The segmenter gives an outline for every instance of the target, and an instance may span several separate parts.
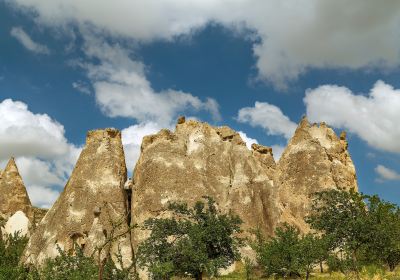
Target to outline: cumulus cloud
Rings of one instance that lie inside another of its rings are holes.
[[[247,134],[241,131],[238,131],[238,133],[244,142],[245,142],[248,149],[251,150],[251,146],[253,143],[258,144],[258,141],[255,139],[247,136]]]
[[[276,162],[280,159],[286,147],[281,145],[272,145],[273,156]]]
[[[359,69],[375,67],[382,68],[390,68],[398,66],[400,61],[399,51],[400,41],[398,34],[400,10],[400,1],[355,0],[351,1],[342,0],[332,1],[309,0],[295,1],[269,0],[172,0],[160,1],[156,0],[136,1],[97,1],[95,5],[90,1],[70,0],[7,0],[9,4],[30,12],[34,9],[37,13],[36,21],[48,26],[90,23],[109,34],[131,38],[145,43],[160,39],[171,40],[182,35],[187,35],[211,22],[215,22],[236,30],[250,29],[256,34],[253,47],[260,79],[266,80],[281,88],[285,88],[288,82],[296,79],[310,68],[340,68]]]
[[[49,54],[50,50],[46,46],[33,41],[29,35],[20,27],[13,27],[10,32],[11,36],[12,36],[16,39],[28,50],[38,54]]]
[[[110,117],[125,117],[132,118],[140,122],[155,122],[161,125],[168,125],[177,115],[190,109],[192,112],[204,110],[210,113],[215,120],[219,120],[220,116],[217,102],[213,98],[208,98],[204,101],[191,94],[176,90],[168,89],[157,92],[151,86],[145,75],[145,66],[141,63],[131,58],[131,53],[126,49],[117,44],[111,45],[101,39],[85,34],[85,40],[84,51],[88,58],[93,59],[97,59],[100,63],[89,63],[81,64],[88,72],[88,76],[92,82],[95,93],[96,100],[103,112]]]
[[[143,137],[149,135],[157,133],[162,127],[158,124],[151,122],[146,123],[142,123],[131,126],[122,130],[122,142],[124,146],[124,150],[125,154],[128,172],[132,172],[135,164],[138,159],[140,155],[140,149]]]
[[[3,168],[10,157],[15,156],[18,167],[25,183],[33,204],[39,206],[47,206],[53,203],[58,193],[57,189],[62,188],[70,174],[80,152],[80,149],[67,141],[64,135],[65,131],[63,126],[45,114],[35,114],[30,111],[25,103],[8,99],[0,102],[0,117],[2,124],[0,127],[0,163]],[[38,195],[39,190],[42,190],[42,195]]]
[[[307,91],[304,101],[306,106],[307,115],[310,120],[315,122],[324,121],[335,127],[345,129],[357,135],[371,146],[378,149],[386,151],[400,153],[400,127],[398,123],[400,119],[400,90],[396,89],[382,81],[378,81],[370,91],[368,95],[356,94],[347,88],[334,85],[326,85]]]
[[[400,180],[400,174],[394,170],[393,170],[382,165],[377,165],[377,168],[376,166],[375,171],[379,176],[378,180],[380,181],[395,180]]]
[[[242,139],[246,144],[247,148],[251,150],[251,146],[253,143],[258,144],[258,142],[256,139],[249,137],[248,137],[246,133],[241,131],[238,131],[238,132]],[[272,145],[273,156],[276,162],[277,161],[280,159],[280,158],[285,148],[285,146],[277,145]]]
[[[254,107],[245,107],[239,110],[237,120],[242,123],[247,123],[254,127],[258,126],[264,129],[268,135],[277,135],[282,136],[288,139],[292,136],[297,126],[295,123],[290,120],[287,116],[283,114],[279,107],[270,104],[265,102],[256,102]]]

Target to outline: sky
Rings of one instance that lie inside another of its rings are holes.
[[[272,147],[275,158],[279,157],[303,115],[313,122],[326,122],[338,133],[345,129],[348,133],[349,151],[356,166],[359,188],[363,193],[380,195],[384,199],[400,204],[400,53],[400,1],[355,0],[351,1],[305,0],[296,1],[276,0],[59,0],[0,0],[0,169],[4,168],[8,159],[14,156],[34,205],[50,207],[62,190],[84,145],[87,130],[111,127],[121,129],[128,170],[131,174],[139,154],[142,137],[164,128],[173,128],[179,114],[216,125],[228,125],[239,132],[248,145],[255,142]]]

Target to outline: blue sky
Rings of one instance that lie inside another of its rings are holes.
[[[325,2],[309,1],[305,4],[281,1],[244,0],[186,1],[122,1],[118,3],[106,1],[70,1],[2,0],[0,4],[0,112],[2,124],[0,128],[0,169],[11,155],[15,156],[31,197],[36,205],[49,206],[54,201],[69,175],[84,142],[86,131],[97,128],[112,127],[122,129],[128,167],[131,171],[138,155],[141,138],[164,127],[172,128],[177,116],[182,114],[218,125],[227,125],[243,133],[247,139],[271,146],[278,157],[302,115],[307,114],[311,121],[326,121],[338,132],[348,130],[349,149],[357,170],[360,190],[366,193],[376,193],[393,202],[400,203],[400,127],[397,122],[400,118],[399,44],[400,4],[377,4],[373,1],[355,1],[345,6],[346,1]]]

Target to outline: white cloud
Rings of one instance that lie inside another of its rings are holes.
[[[47,187],[32,185],[31,185],[28,190],[29,194],[31,200],[34,204],[44,208],[50,208],[57,199],[59,195],[59,192]]]
[[[77,81],[72,83],[72,87],[78,91],[87,95],[90,95],[91,93],[91,91],[87,84],[83,83],[85,82],[79,81]]]
[[[97,102],[105,114],[112,117],[125,117],[132,118],[140,122],[155,122],[161,125],[167,125],[173,121],[179,113],[189,110],[196,112],[201,110],[208,111],[215,120],[219,120],[220,116],[218,108],[218,104],[213,98],[207,98],[206,101],[202,101],[197,97],[185,92],[169,89],[156,92],[151,86],[145,75],[145,66],[140,62],[133,60],[129,51],[117,44],[111,45],[100,39],[92,36],[85,33],[85,42],[84,51],[88,58],[99,60],[99,64],[87,63],[81,65],[88,71],[88,75],[93,85]]]
[[[278,162],[286,147],[285,146],[277,145],[272,145],[272,149],[274,158],[276,162]]]
[[[33,41],[29,35],[20,27],[13,27],[10,32],[11,36],[12,36],[18,40],[26,49],[35,53],[42,54],[49,54],[50,50],[46,46]]]
[[[269,0],[182,0],[109,1],[51,0],[8,0],[10,4],[28,11],[36,10],[37,14],[37,21],[50,27],[75,23],[82,25],[88,23],[117,37],[122,36],[144,42],[160,39],[171,40],[182,35],[187,35],[211,22],[217,22],[238,31],[246,27],[254,31],[259,39],[254,41],[253,50],[257,60],[257,67],[259,71],[259,78],[273,82],[278,87],[285,88],[288,81],[294,80],[310,68],[342,68],[359,69],[375,67],[382,68],[398,67],[400,60],[399,51],[400,39],[398,35],[400,10],[400,1],[355,0],[351,1],[342,0],[332,1],[309,0],[295,1]]]
[[[1,166],[5,166],[6,163],[11,156],[15,156],[18,167],[32,201],[34,205],[42,206],[51,205],[56,197],[54,194],[59,192],[51,188],[62,188],[70,174],[80,152],[80,149],[67,141],[64,135],[64,130],[63,126],[45,114],[35,114],[30,111],[25,103],[7,99],[0,102],[0,118],[2,121],[0,128],[0,160]],[[43,196],[38,195],[39,189],[43,190]]]
[[[242,139],[246,144],[247,148],[251,150],[251,146],[253,143],[258,144],[258,141],[255,139],[247,136],[247,134],[241,131],[238,131],[238,132]],[[272,149],[274,160],[277,162],[280,158],[285,148],[285,146],[277,145],[272,145]]]
[[[400,180],[400,174],[394,170],[393,170],[382,165],[377,165],[376,169],[375,167],[375,172],[381,177],[377,180],[383,181],[388,180]]]
[[[124,150],[128,172],[132,172],[135,164],[138,159],[140,155],[140,149],[143,137],[149,135],[157,133],[162,127],[155,123],[150,122],[148,123],[142,123],[134,125],[122,130],[122,142],[124,146]]]
[[[258,144],[258,141],[257,140],[247,136],[247,134],[241,131],[238,131],[238,133],[244,142],[245,142],[248,149],[251,150],[251,146],[253,143]]]
[[[237,120],[243,123],[247,123],[254,127],[258,126],[264,129],[268,135],[277,135],[282,136],[288,139],[292,136],[297,126],[295,123],[290,120],[287,116],[283,114],[279,107],[270,104],[265,102],[256,102],[254,107],[246,107],[239,110]]]
[[[314,122],[324,121],[335,127],[345,129],[357,135],[368,143],[372,147],[386,151],[400,153],[400,127],[398,123],[400,119],[400,90],[396,89],[382,81],[378,81],[373,87],[368,95],[354,94],[349,88],[332,85],[324,85],[312,90],[308,90],[304,99],[308,118]]]

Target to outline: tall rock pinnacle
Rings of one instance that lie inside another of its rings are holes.
[[[348,189],[352,188],[357,189],[356,171],[347,149],[347,143],[344,132],[339,139],[335,132],[324,123],[311,125],[308,121],[306,117],[304,117],[297,128],[293,136],[278,162],[275,177],[275,183],[279,190],[282,215],[280,220],[296,225],[301,229],[306,231],[308,227],[304,222],[304,218],[308,212],[311,201],[311,195],[316,192],[326,189],[334,189],[339,188]]]
[[[141,148],[141,154],[134,171],[132,205],[132,222],[141,225],[147,218],[166,214],[164,210],[169,202],[176,201],[187,202],[190,206],[205,196],[209,196],[215,199],[221,211],[225,212],[231,211],[240,216],[243,221],[242,229],[245,231],[259,227],[266,235],[272,234],[277,218],[277,203],[275,199],[275,190],[272,179],[269,175],[268,168],[274,165],[270,148],[255,145],[252,152],[248,149],[238,133],[227,127],[214,127],[204,123],[180,118],[174,132],[167,130],[162,130],[156,134],[144,137]],[[132,237],[134,249],[146,237],[146,233],[139,229],[134,229]]]
[[[98,248],[104,245],[107,239],[122,234],[128,231],[128,222],[127,199],[123,188],[127,177],[124,153],[121,141],[121,133],[114,129],[88,131],[86,145],[81,154],[71,176],[58,200],[47,213],[31,237],[25,250],[22,261],[26,263],[41,264],[46,258],[58,255],[58,246],[65,251],[73,251],[75,245],[81,246],[85,255],[90,255]],[[102,259],[108,251],[115,261],[115,256],[120,250],[125,265],[129,265],[132,255],[129,233],[114,241],[110,247],[106,246],[102,253]]]
[[[32,218],[33,214],[31,202],[25,187],[22,179],[20,175],[16,164],[14,158],[11,158],[8,163],[4,170],[0,174],[0,217],[7,219],[11,216],[18,211],[22,211],[27,217]]]

